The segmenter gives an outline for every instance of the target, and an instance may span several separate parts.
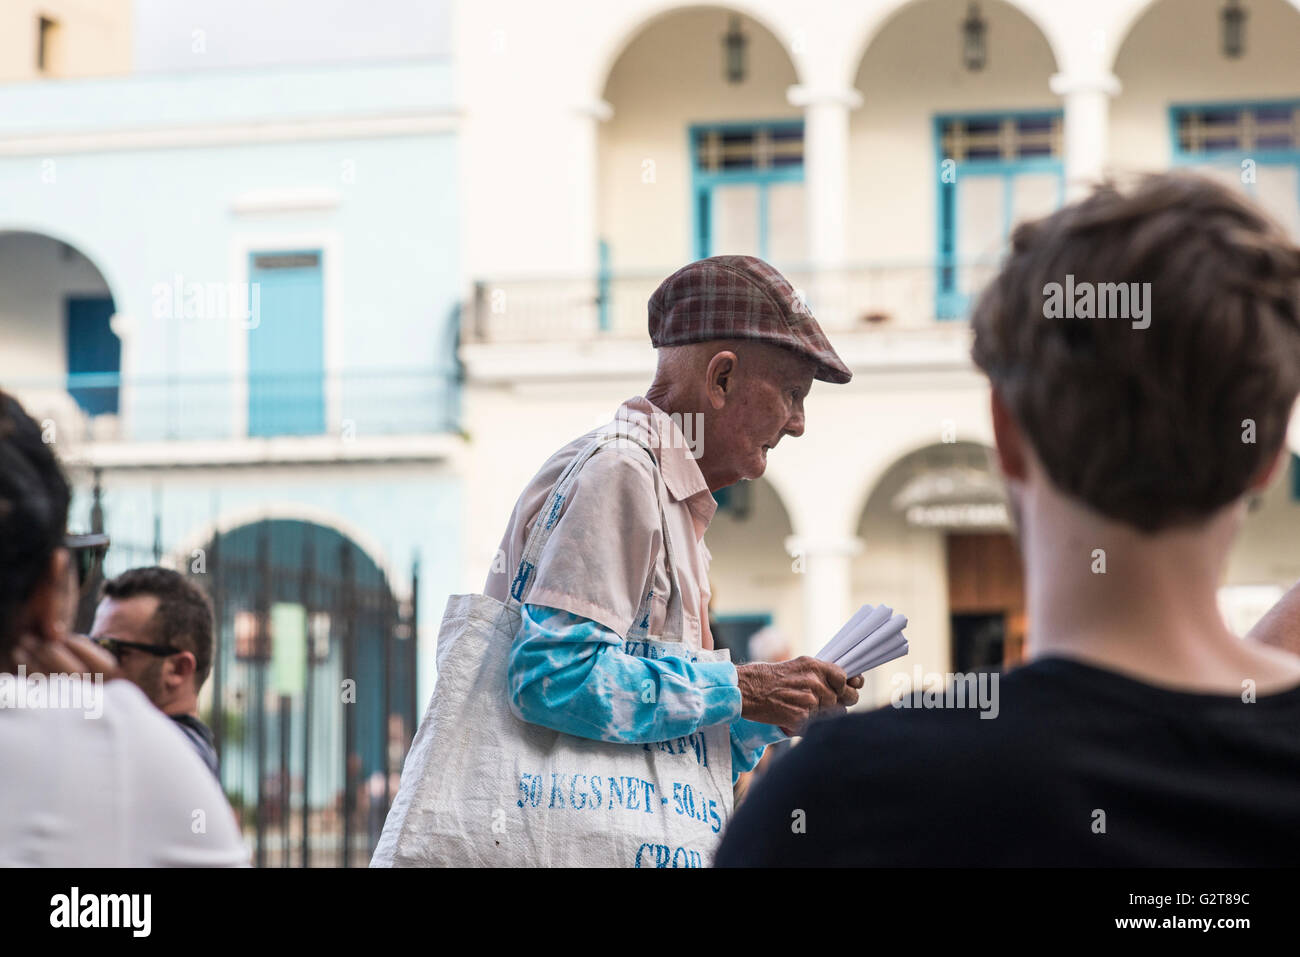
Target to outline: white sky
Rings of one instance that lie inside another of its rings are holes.
[[[135,69],[139,71],[188,71],[197,69],[325,63],[364,59],[409,59],[450,55],[450,0],[134,0]],[[202,30],[203,54],[194,52],[196,30]]]

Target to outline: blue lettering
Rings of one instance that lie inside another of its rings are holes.
[[[511,595],[517,601],[521,601],[525,585],[535,566],[531,563],[526,561],[522,561],[512,584],[511,589]]]
[[[570,806],[575,809],[581,809],[587,807],[587,796],[585,792],[581,795],[582,799],[582,804],[578,803],[578,795],[575,793],[576,783],[579,777],[586,781],[586,775],[574,775],[570,781]]]
[[[700,852],[683,847],[671,848],[665,845],[661,845],[645,843],[639,846],[634,859],[634,866],[638,868],[645,867],[666,868],[670,866],[674,868],[702,868],[703,860]],[[653,866],[650,862],[653,854]]]
[[[707,744],[704,735],[700,733],[695,733],[690,736],[699,765],[708,768]]]
[[[553,526],[560,509],[565,500],[565,496],[557,494],[554,499],[552,505],[545,527],[549,529]]]
[[[648,856],[644,864],[641,855],[648,850],[653,852],[655,862],[653,866],[657,868],[665,868],[669,858],[669,848],[664,845],[654,845],[646,843],[641,845],[638,849],[635,860],[635,867],[650,866]]]

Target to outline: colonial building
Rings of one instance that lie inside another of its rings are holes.
[[[457,46],[463,103],[463,264],[472,284],[462,325],[468,460],[465,587],[477,587],[518,489],[547,454],[645,388],[653,368],[644,301],[661,278],[692,258],[721,253],[751,253],[772,260],[799,286],[856,376],[848,386],[817,385],[807,403],[807,433],[774,452],[763,480],[728,490],[710,533],[716,616],[734,639],[769,621],[811,653],[862,603],[886,603],[910,616],[911,663],[937,672],[1015,662],[1027,627],[1021,583],[993,469],[987,387],[969,361],[968,308],[1018,220],[1051,211],[1104,172],[1200,167],[1252,194],[1294,232],[1300,224],[1300,4],[1277,0],[1099,0],[1082,4],[1050,0],[760,1],[703,7],[652,0],[539,5],[501,0],[458,8]],[[1300,575],[1300,510],[1284,477],[1254,510],[1231,564],[1224,606],[1240,627]]]
[[[257,861],[338,861],[341,835],[363,863],[433,677],[433,641],[441,605],[459,577],[462,480],[453,462],[461,445],[455,348],[459,291],[453,74],[446,17],[381,0],[346,23],[313,21],[310,3],[260,19],[254,36],[239,4],[37,4],[21,32],[34,46],[48,33],[34,10],[67,9],[66,38],[114,10],[126,17],[105,35],[135,37],[137,58],[93,78],[35,76],[0,88],[0,379],[42,423],[76,483],[71,529],[103,528],[112,538],[106,571],[162,561],[200,578],[217,603],[220,651],[201,704],[219,739],[225,787],[257,849]],[[405,30],[372,15],[408,16]]]

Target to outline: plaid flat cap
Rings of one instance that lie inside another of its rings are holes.
[[[651,296],[648,303],[650,339],[655,348],[722,339],[748,339],[769,342],[814,360],[819,365],[814,378],[834,383],[847,383],[853,374],[835,352],[824,332],[789,282],[775,268],[758,258],[747,256],[717,256],[690,263],[664,280]]]

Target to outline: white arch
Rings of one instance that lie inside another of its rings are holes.
[[[392,565],[384,551],[366,530],[326,509],[297,502],[277,502],[229,510],[215,520],[199,525],[170,552],[171,560],[183,567],[187,565],[195,550],[205,548],[218,535],[256,524],[264,520],[282,520],[303,522],[332,529],[357,546],[370,559],[386,578],[389,588],[396,593]]]
[[[123,310],[124,301],[119,292],[120,285],[114,280],[111,269],[103,265],[110,260],[100,254],[93,243],[77,238],[60,228],[51,228],[45,224],[11,221],[13,220],[0,220],[0,234],[31,234],[63,244],[74,249],[92,264],[108,288],[116,311]]]
[[[592,103],[601,101],[610,76],[619,59],[651,25],[681,12],[713,9],[733,12],[752,21],[776,39],[794,69],[797,83],[804,82],[802,59],[794,54],[792,37],[784,24],[778,22],[773,11],[763,9],[761,5],[745,0],[710,3],[681,4],[667,0],[652,0],[621,15],[613,27],[604,33],[604,41],[597,49],[591,61],[589,78],[585,85]]]
[[[853,514],[853,535],[861,526],[867,509],[874,495],[883,481],[895,467],[910,456],[928,449],[944,447],[944,443],[935,441],[933,429],[929,428],[921,435],[907,436],[898,442],[886,453],[875,458],[872,463],[874,468],[864,476]],[[995,448],[991,425],[985,435],[968,435],[958,440],[958,445],[973,445],[991,451]]]
[[[1107,72],[1113,73],[1119,55],[1133,30],[1149,11],[1167,0],[1130,0],[1128,7],[1120,13],[1109,34],[1114,38],[1111,47],[1102,58],[1107,67]],[[1290,6],[1300,14],[1300,0],[1277,0],[1285,5]]]
[[[846,72],[842,77],[844,89],[852,89],[862,64],[875,42],[894,19],[906,8],[935,1],[931,0],[901,0],[891,5],[876,7],[866,10],[864,18],[849,33],[850,41],[847,47],[847,62],[843,68]],[[1055,70],[1060,73],[1065,62],[1063,38],[1058,38],[1051,22],[1041,18],[1042,11],[1024,0],[995,0],[1014,9],[1030,21],[1047,42],[1055,63]]]

